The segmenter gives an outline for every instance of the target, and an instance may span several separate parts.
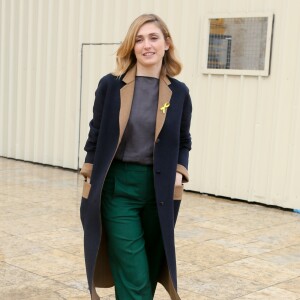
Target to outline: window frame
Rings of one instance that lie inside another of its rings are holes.
[[[261,76],[270,76],[270,63],[273,31],[274,13],[250,13],[228,14],[218,14],[210,14],[205,17],[204,31],[203,48],[203,55],[201,71],[204,74],[227,75],[238,75]],[[252,70],[232,69],[208,68],[208,51],[209,47],[210,27],[210,19],[221,19],[244,18],[254,18],[256,17],[263,17],[268,19],[267,30],[266,43],[266,47],[264,63],[264,70]]]

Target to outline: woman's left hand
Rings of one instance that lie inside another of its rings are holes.
[[[177,172],[176,173],[175,186],[181,186],[182,184],[182,174]]]

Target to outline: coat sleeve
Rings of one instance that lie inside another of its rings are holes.
[[[105,97],[107,88],[107,85],[104,78],[102,78],[99,83],[95,93],[95,99],[93,107],[93,117],[89,124],[89,131],[87,140],[84,149],[87,152],[84,165],[83,165],[80,173],[86,178],[90,178],[92,173],[93,165],[94,158],[97,145],[98,135],[101,123],[104,104]]]
[[[190,129],[192,110],[192,106],[191,99],[189,94],[188,92],[185,98],[183,109],[180,130],[180,141],[178,161],[177,168],[177,172],[181,173],[183,176],[183,183],[188,182],[189,180],[188,168],[189,156],[189,152],[191,149],[191,140]]]

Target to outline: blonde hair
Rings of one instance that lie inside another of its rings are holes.
[[[180,62],[175,54],[175,48],[170,34],[166,24],[161,18],[154,14],[144,14],[136,18],[130,26],[124,40],[121,44],[117,51],[116,56],[116,69],[113,74],[119,77],[136,64],[136,58],[134,52],[134,48],[137,34],[140,29],[144,24],[154,22],[162,32],[166,41],[168,42],[169,48],[165,53],[163,60],[162,67],[162,71],[167,75],[171,77],[178,75],[181,71],[182,67]]]

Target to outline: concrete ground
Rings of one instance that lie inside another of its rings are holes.
[[[176,246],[177,250],[179,294],[183,300],[242,299],[289,299],[300,299],[300,215],[292,212],[241,202],[237,202],[185,192],[176,229]],[[0,299],[37,299],[41,300],[64,299],[89,299],[85,274],[82,239],[83,237],[79,214],[82,179],[76,172],[0,158]],[[98,291],[104,300],[115,299],[113,289],[102,289]],[[163,300],[170,299],[163,288],[159,285],[154,300]]]

